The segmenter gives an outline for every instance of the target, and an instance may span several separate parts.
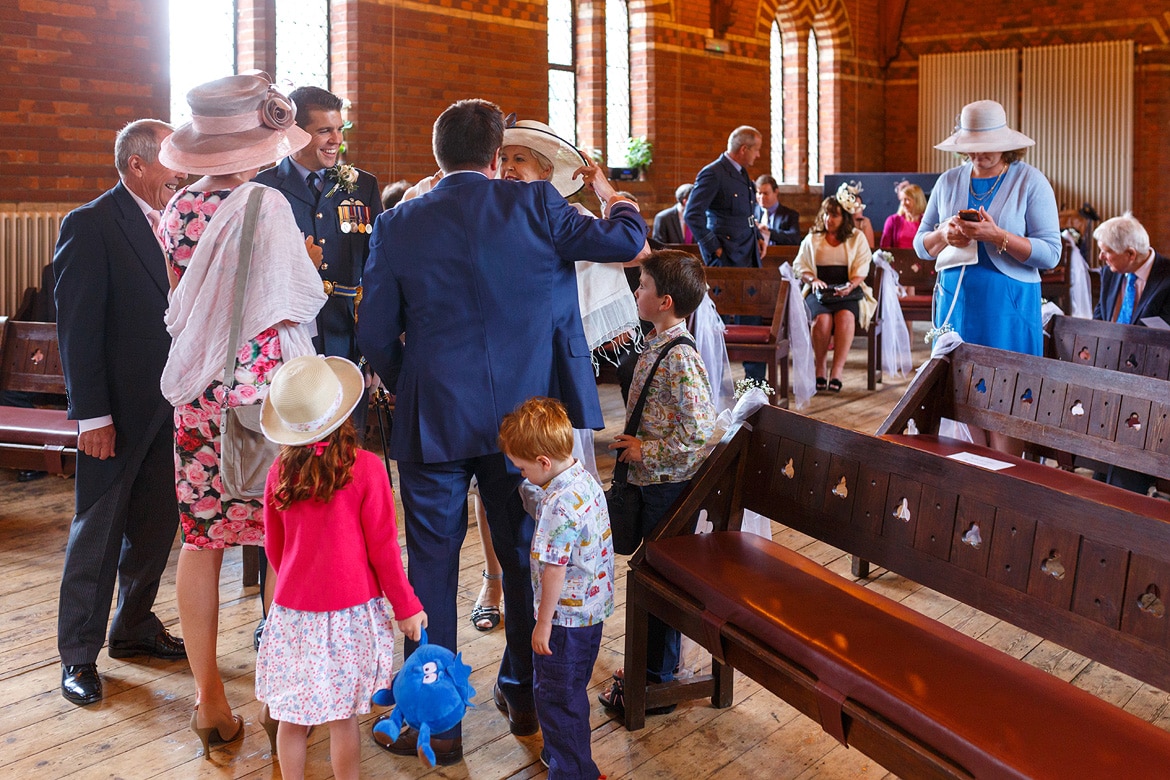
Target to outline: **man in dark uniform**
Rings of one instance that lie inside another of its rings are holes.
[[[320,271],[329,300],[319,313],[314,345],[321,354],[344,357],[358,363],[360,357],[355,338],[355,316],[360,300],[362,274],[369,251],[369,236],[375,218],[382,210],[379,185],[374,175],[339,162],[339,151],[343,141],[342,100],[330,92],[317,87],[300,87],[289,94],[297,109],[296,123],[312,136],[310,143],[294,155],[257,175],[254,180],[282,191],[292,208],[297,224],[306,236],[312,236],[324,254]],[[365,405],[360,403],[354,417],[360,437],[365,420]]]

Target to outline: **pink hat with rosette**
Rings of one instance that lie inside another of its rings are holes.
[[[169,168],[199,175],[231,174],[262,167],[298,151],[310,141],[310,136],[295,124],[296,109],[291,100],[272,85],[266,74],[243,74],[218,79],[195,87],[187,93],[187,101],[192,111],[192,120],[180,127],[163,141],[159,155],[160,161]]]

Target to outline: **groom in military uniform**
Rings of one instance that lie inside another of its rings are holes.
[[[320,354],[345,357],[357,363],[360,357],[355,338],[355,316],[360,304],[362,276],[369,250],[370,231],[377,215],[382,211],[379,185],[374,175],[339,162],[339,152],[343,139],[342,99],[323,89],[309,86],[296,89],[290,95],[297,108],[296,123],[312,137],[310,143],[295,154],[257,175],[256,181],[280,190],[289,202],[298,225],[306,237],[311,235],[324,254],[320,272],[329,299],[318,315],[314,344]],[[365,404],[360,404],[354,416],[360,438],[365,420]]]

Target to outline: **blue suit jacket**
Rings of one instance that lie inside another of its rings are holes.
[[[746,172],[738,170],[724,154],[702,169],[698,175],[684,212],[684,221],[689,225],[707,265],[749,267],[759,267],[758,232],[754,222],[754,212],[756,205],[755,186]],[[714,253],[721,247],[724,252],[718,259]]]
[[[645,243],[645,223],[633,206],[616,203],[608,220],[580,215],[550,184],[490,180],[475,172],[446,175],[427,195],[404,203],[378,217],[365,276],[365,295],[358,327],[358,341],[371,366],[397,396],[389,453],[396,459],[434,464],[497,453],[498,427],[503,416],[529,397],[541,395],[563,400],[575,427],[603,427],[589,350],[580,323],[574,261],[623,262],[634,258]]]
[[[1131,324],[1141,325],[1141,318],[1160,317],[1170,324],[1170,258],[1156,253],[1149,277],[1141,297],[1136,304]],[[1102,277],[1101,282],[1100,297],[1095,307],[1094,318],[1101,320],[1111,320],[1124,284],[1124,275],[1114,272],[1105,264],[1101,271]]]
[[[335,183],[329,179],[325,182],[321,193],[314,192],[289,159],[285,158],[276,166],[263,171],[255,177],[256,181],[281,191],[289,202],[298,227],[306,235],[312,235],[323,251],[323,268],[320,272],[321,278],[352,287],[362,284],[363,271],[369,251],[369,230],[342,232],[339,209],[344,202],[353,201],[369,209],[368,223],[358,222],[370,226],[382,210],[379,187],[376,178],[371,174],[360,170],[355,192],[347,193],[341,188],[326,198]],[[318,334],[313,345],[323,354],[341,356],[357,361],[360,356],[354,335],[354,298],[333,295],[329,298],[317,317]],[[348,209],[349,214],[360,213]]]
[[[171,340],[164,323],[169,288],[164,256],[147,220],[128,190],[120,183],[93,201],[70,212],[62,222],[53,262],[59,345],[68,394],[69,419],[80,420],[112,415],[116,433],[115,457],[103,461],[79,453],[76,485],[77,511],[88,508],[122,473],[130,454],[146,438],[153,438],[174,416],[160,389],[160,378],[168,357]]]

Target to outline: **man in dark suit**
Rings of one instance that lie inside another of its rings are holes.
[[[676,189],[675,194],[677,203],[672,206],[657,213],[654,219],[652,237],[656,241],[666,244],[694,244],[694,237],[689,228],[683,220],[683,213],[693,187],[692,183],[684,183]]]
[[[1154,317],[1161,318],[1170,325],[1170,259],[1156,252],[1150,247],[1148,233],[1137,219],[1128,214],[1104,221],[1093,233],[1099,247],[1099,255],[1102,261],[1100,298],[1095,307],[1093,318],[1141,325],[1143,319]],[[1132,299],[1125,312],[1126,287],[1132,288]]]
[[[320,354],[344,357],[358,363],[360,356],[355,335],[355,313],[360,299],[363,269],[369,253],[369,239],[374,220],[382,210],[380,188],[373,174],[346,165],[339,168],[339,149],[343,139],[342,99],[319,87],[300,87],[289,94],[297,109],[296,123],[313,138],[303,149],[256,176],[255,181],[280,190],[290,203],[298,226],[307,237],[312,236],[324,255],[320,271],[329,299],[318,315],[314,344]],[[339,174],[351,172],[354,181],[339,180]],[[366,405],[359,404],[360,422],[364,423]]]
[[[759,267],[758,234],[754,214],[756,204],[755,187],[747,171],[760,155],[763,135],[750,126],[740,126],[729,135],[726,151],[699,172],[684,212],[684,220],[694,234],[705,264],[717,266]]]
[[[158,159],[159,144],[171,133],[170,125],[154,120],[140,120],[124,127],[115,141],[115,164],[122,182],[93,201],[71,212],[63,220],[53,262],[60,350],[67,388],[70,419],[79,420],[76,509],[66,548],[59,603],[58,644],[62,667],[62,695],[74,704],[91,704],[103,698],[95,661],[103,644],[115,578],[119,586],[118,605],[109,630],[109,654],[113,659],[144,655],[171,660],[186,657],[182,640],[172,637],[151,610],[178,526],[173,459],[173,409],[162,396],[159,385],[171,342],[163,321],[169,287],[164,256],[152,226],[185,174],[167,169]]]
[[[800,228],[800,216],[798,212],[783,205],[779,200],[777,182],[771,175],[765,174],[758,177],[755,182],[757,193],[757,205],[755,217],[759,227],[762,253],[768,245],[799,245],[803,237]]]
[[[625,262],[637,256],[645,243],[645,225],[634,204],[618,196],[596,166],[585,168],[585,176],[604,205],[601,220],[579,214],[549,183],[494,180],[505,123],[498,106],[481,100],[463,100],[449,107],[434,124],[433,150],[444,175],[426,196],[402,202],[377,220],[372,240],[357,340],[374,370],[398,397],[389,453],[397,460],[404,508],[410,581],[428,613],[430,642],[455,649],[459,555],[467,527],[466,495],[472,475],[477,478],[495,549],[503,568],[506,644],[494,693],[495,705],[507,714],[511,732],[520,736],[537,731],[532,688],[533,597],[528,566],[534,522],[524,511],[517,489],[522,477],[498,449],[498,429],[502,417],[531,396],[550,396],[563,400],[575,428],[601,428],[603,422],[577,299],[574,261]],[[438,761],[449,764],[462,758],[461,730],[457,727],[432,739]],[[401,755],[415,755],[417,735],[412,730],[384,748]]]
[[[1099,247],[1099,256],[1103,262],[1100,295],[1094,311],[1094,319],[1144,326],[1143,319],[1158,318],[1170,325],[1170,259],[1157,253],[1151,248],[1147,231],[1135,217],[1127,214],[1102,222],[1093,233]],[[1109,464],[1105,472],[1097,474],[1107,483],[1145,494],[1154,483],[1154,477]]]

